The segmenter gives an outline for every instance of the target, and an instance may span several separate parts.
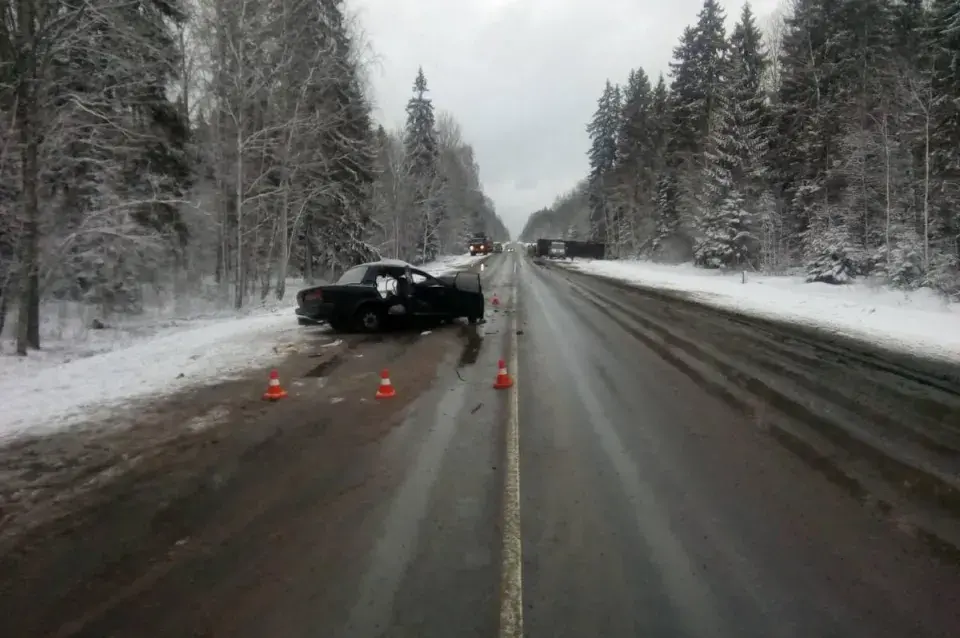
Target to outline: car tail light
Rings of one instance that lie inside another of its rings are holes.
[[[322,292],[318,290],[316,291],[312,291],[305,293],[303,297],[304,301],[322,301]]]

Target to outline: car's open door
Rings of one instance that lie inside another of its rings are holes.
[[[460,272],[455,276],[454,285],[458,292],[457,297],[458,304],[457,315],[472,318],[483,318],[485,305],[480,275],[474,272]]]
[[[476,292],[482,294],[480,275],[474,272],[459,272],[455,278],[455,287],[459,290],[467,292]]]

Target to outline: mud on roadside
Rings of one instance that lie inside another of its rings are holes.
[[[27,435],[0,448],[0,556],[25,532],[96,504],[111,484],[164,467],[191,465],[206,450],[285,407],[262,401],[269,368],[249,370],[242,378],[199,388],[170,397],[133,403],[107,418],[44,435]],[[333,403],[347,403],[333,411],[343,414],[363,399],[364,390],[372,397],[380,367],[391,363],[413,347],[427,346],[427,352],[457,348],[466,340],[463,327],[451,326],[447,329],[423,335],[419,332],[378,335],[332,335],[324,329],[305,329],[302,340],[277,347],[277,352],[285,358],[275,366],[290,397],[288,403],[307,402],[330,413]],[[425,369],[436,362],[436,356],[425,356],[416,367]]]
[[[138,407],[115,419],[41,439],[28,439],[0,451],[0,463],[19,483],[3,482],[1,496],[6,515],[0,533],[0,616],[15,624],[0,633],[14,635],[45,635],[59,631],[70,633],[123,605],[122,601],[192,560],[189,554],[227,541],[246,543],[254,518],[282,526],[302,515],[300,507],[333,512],[362,497],[354,488],[375,480],[385,469],[371,466],[377,448],[371,447],[402,421],[408,405],[433,384],[439,366],[468,347],[469,326],[451,326],[428,332],[365,337],[314,335],[276,366],[289,398],[274,404],[262,401],[268,370],[251,371],[245,378]],[[388,367],[398,396],[390,401],[374,401],[381,368]]]

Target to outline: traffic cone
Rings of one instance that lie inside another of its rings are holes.
[[[288,396],[287,392],[280,386],[278,370],[272,370],[269,376],[268,388],[263,396],[263,400],[275,401],[283,398],[287,398]]]
[[[498,373],[493,387],[496,389],[507,389],[513,386],[513,381],[507,371],[505,361],[501,358],[498,362]]]
[[[500,306],[500,302],[496,293],[494,293],[492,300],[492,305],[496,306]]]
[[[393,398],[396,394],[395,390],[391,383],[388,370],[384,368],[381,373],[381,379],[379,388],[375,396],[378,399]]]

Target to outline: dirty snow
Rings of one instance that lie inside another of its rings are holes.
[[[688,293],[705,303],[745,313],[766,316],[819,327],[854,338],[866,339],[903,351],[960,362],[960,304],[951,303],[928,289],[911,292],[898,291],[864,282],[841,286],[818,283],[805,283],[803,277],[761,275],[750,273],[743,274],[706,271],[689,264],[674,266],[642,261],[578,260],[566,263],[567,267],[587,273],[615,278],[633,284]]]
[[[13,355],[14,312],[10,314],[0,347],[0,399],[4,407],[0,414],[0,441],[28,431],[34,433],[56,430],[109,414],[132,400],[164,395],[185,388],[234,377],[253,367],[264,366],[284,355],[306,333],[294,319],[295,293],[304,283],[289,279],[283,302],[272,296],[238,313],[208,288],[208,293],[148,299],[146,312],[136,317],[103,318],[95,308],[64,302],[45,304],[42,309],[41,336],[43,349],[24,358]],[[420,268],[434,275],[467,267],[483,257],[445,256]],[[100,329],[90,329],[95,318],[106,325]]]
[[[157,335],[119,349],[52,365],[30,358],[4,357],[0,382],[0,398],[5,406],[0,416],[0,437],[27,430],[48,430],[63,427],[105,414],[131,400],[170,393],[217,379],[229,378],[251,367],[265,364],[279,356],[277,351],[285,343],[295,342],[300,334],[289,307],[246,317],[224,320]]]
[[[450,255],[441,256],[436,260],[420,266],[418,268],[429,274],[438,275],[453,271],[467,268],[474,264],[486,259],[489,255],[482,255],[472,256],[468,254]]]

